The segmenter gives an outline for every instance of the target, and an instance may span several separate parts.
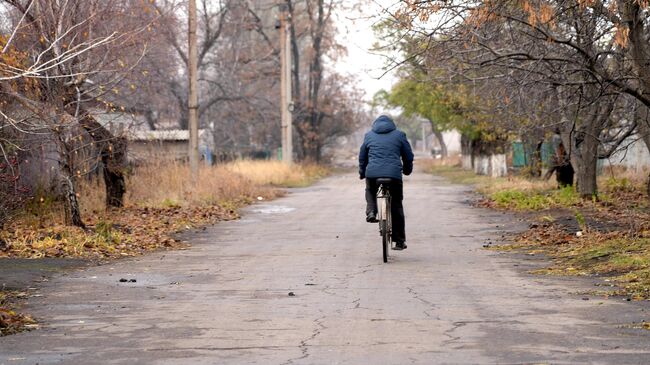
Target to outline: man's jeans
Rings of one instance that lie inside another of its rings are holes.
[[[391,197],[392,232],[393,242],[406,242],[405,233],[405,222],[404,211],[402,202],[403,198],[403,184],[401,180],[393,179],[389,188]],[[377,198],[376,198],[379,186],[376,182],[377,178],[366,178],[366,186],[365,195],[367,204],[366,215],[373,213],[377,215],[378,210],[377,205]]]

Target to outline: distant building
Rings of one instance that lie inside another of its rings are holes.
[[[127,155],[130,162],[137,163],[151,162],[163,160],[172,161],[185,161],[189,159],[189,131],[176,129],[159,129],[153,130],[142,115],[134,114],[98,111],[94,116],[101,124],[115,135],[127,138],[128,142],[128,151]],[[208,135],[207,130],[199,130],[199,146],[200,152],[207,161],[212,162],[212,154],[208,144],[211,139]]]
[[[128,143],[128,155],[130,161],[139,163],[149,161],[167,160],[184,161],[188,159],[189,153],[189,130],[134,130],[127,133]],[[211,155],[204,143],[200,143],[199,147],[201,152],[207,160],[211,161]],[[203,141],[203,136],[206,130],[199,130],[199,140]]]
[[[119,112],[107,112],[103,110],[93,110],[92,112],[93,116],[102,126],[108,130],[115,136],[125,137],[130,133],[134,131],[144,131],[151,130],[151,128],[142,115]]]
[[[456,156],[461,154],[461,135],[459,131],[454,129],[455,130],[443,131],[442,136],[447,148],[448,156]],[[440,151],[440,144],[438,138],[432,133],[427,136],[427,146],[429,146],[432,151]]]
[[[650,169],[650,153],[649,148],[639,136],[635,135],[630,137],[624,141],[618,151],[608,158],[603,161],[605,166],[623,166],[636,172],[644,172],[648,169]]]

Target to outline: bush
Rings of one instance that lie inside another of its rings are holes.
[[[30,190],[20,185],[19,180],[20,176],[18,172],[19,168],[16,158],[15,157],[6,159],[2,162],[0,162],[0,229],[5,225],[18,210],[24,206],[28,199]]]
[[[568,186],[554,191],[546,191],[534,190],[524,191],[516,189],[508,189],[495,192],[489,196],[499,207],[520,210],[529,210],[536,211],[546,209],[553,207],[570,207],[580,203],[580,198],[573,187]]]

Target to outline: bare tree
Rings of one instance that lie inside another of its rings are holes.
[[[200,89],[199,112],[202,128],[210,129],[219,155],[226,157],[262,150],[269,151],[280,144],[277,91],[279,87],[279,62],[278,35],[274,28],[279,9],[276,1],[264,0],[233,1],[225,0],[217,2],[201,0],[199,4],[199,61]],[[327,128],[319,128],[336,120],[329,118],[338,113],[323,106],[335,104],[323,90],[324,79],[342,80],[322,66],[322,58],[326,55],[333,55],[336,48],[331,14],[341,2],[310,1],[285,1],[290,11],[294,93],[296,135],[300,142],[297,149],[300,158],[307,156],[305,146],[310,149],[311,159],[317,160],[321,149],[328,141]],[[186,66],[183,25],[177,18],[177,8],[184,6],[183,1],[162,0],[155,3],[167,25],[164,30],[169,43],[173,45],[179,65]],[[182,71],[169,78],[169,88],[180,106],[186,103],[187,88]],[[186,129],[185,111],[180,107],[179,126]]]
[[[335,37],[336,30],[332,20],[332,12],[345,8],[344,2],[338,1],[310,0],[299,2],[292,0],[284,0],[289,11],[290,37],[292,46],[293,82],[292,90],[295,109],[294,116],[294,122],[300,143],[298,150],[300,157],[319,162],[326,135],[321,127],[327,114],[332,112],[324,109],[324,105],[330,105],[332,101],[326,100],[327,95],[323,95],[321,89],[326,73],[323,63],[323,58],[341,48],[336,44]]]
[[[29,54],[29,61],[18,67],[5,62],[0,64],[1,85],[4,98],[21,105],[43,123],[45,128],[54,134],[61,156],[61,169],[69,216],[72,224],[83,226],[76,199],[75,180],[82,172],[71,165],[69,141],[80,138],[72,132],[72,126],[79,126],[92,141],[92,146],[97,150],[103,166],[107,206],[122,206],[125,189],[126,143],[125,138],[118,138],[95,119],[92,109],[102,107],[112,110],[118,108],[112,96],[120,93],[119,85],[132,74],[141,71],[136,68],[140,60],[145,57],[147,49],[146,34],[153,31],[156,24],[157,15],[152,7],[145,3],[129,0],[91,1],[2,0],[7,12],[14,20],[12,34],[4,44],[3,53],[10,49]],[[28,80],[34,87],[28,90],[16,86],[15,80]]]
[[[406,36],[399,40],[407,44],[405,61],[395,61],[394,67],[415,63],[432,75],[449,80],[464,80],[472,83],[488,80],[490,85],[504,91],[501,95],[486,91],[494,96],[491,103],[494,110],[505,110],[507,115],[520,117],[508,118],[512,123],[506,129],[519,130],[530,122],[521,117],[537,114],[530,109],[516,110],[524,103],[503,103],[498,100],[512,96],[514,90],[544,95],[544,100],[555,107],[544,107],[546,117],[553,118],[547,126],[562,126],[565,145],[569,146],[572,162],[576,165],[579,191],[585,198],[596,195],[596,163],[605,145],[611,150],[621,137],[632,133],[637,125],[621,118],[615,111],[621,100],[619,93],[626,93],[647,104],[643,91],[643,71],[629,65],[648,59],[641,36],[645,32],[646,6],[636,1],[578,1],[535,1],[514,3],[507,1],[460,1],[442,2],[436,1],[408,2],[395,13],[390,14],[390,22]],[[616,136],[609,132],[615,129],[621,132]]]

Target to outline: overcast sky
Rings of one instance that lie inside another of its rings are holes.
[[[391,73],[381,77],[384,72],[382,69],[385,65],[385,58],[380,55],[373,54],[369,50],[377,40],[371,26],[381,19],[380,15],[384,9],[400,1],[394,0],[374,0],[367,6],[363,6],[363,15],[358,12],[351,12],[338,14],[339,42],[347,47],[348,55],[337,61],[335,68],[340,72],[354,74],[360,79],[359,87],[364,90],[368,101],[378,91],[382,89],[390,90],[391,86],[395,80],[395,76]]]

